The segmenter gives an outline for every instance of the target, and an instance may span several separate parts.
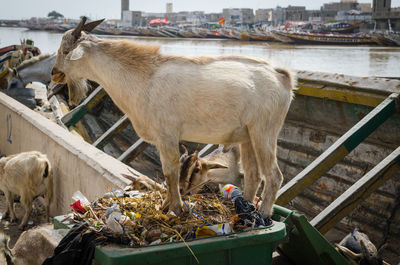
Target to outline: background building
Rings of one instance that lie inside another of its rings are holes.
[[[358,5],[357,1],[349,0],[342,0],[339,2],[333,2],[324,4],[321,8],[321,16],[324,23],[328,22],[337,20],[335,18],[337,15],[339,11],[345,11],[356,10]]]
[[[224,8],[222,14],[224,16],[226,23],[225,21],[226,24],[235,25],[246,25],[253,24],[254,22],[254,14],[253,9],[245,8]]]
[[[373,0],[372,17],[376,22],[376,28],[379,30],[389,30],[390,27],[393,30],[400,31],[400,11],[397,9],[391,9],[391,0]],[[389,28],[389,24],[390,22],[390,26]]]
[[[166,13],[168,14],[169,13],[173,13],[173,3],[167,3],[166,6]]]
[[[257,9],[255,12],[255,14],[254,23],[259,24],[263,24],[261,23],[267,24],[269,20],[268,20],[270,12],[270,9]]]
[[[121,22],[123,19],[123,12],[125,11],[129,11],[129,0],[121,0]]]
[[[131,11],[127,10],[129,11],[123,11],[123,14],[121,24],[123,27],[142,26],[144,22],[142,18],[142,12],[138,11]]]

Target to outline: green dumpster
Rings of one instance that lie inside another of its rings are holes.
[[[282,222],[275,222],[272,226],[265,228],[252,230],[248,232],[234,233],[228,235],[212,237],[187,241],[188,245],[196,257],[196,259],[187,246],[183,243],[170,243],[153,246],[149,246],[138,248],[132,248],[125,246],[110,244],[96,247],[94,256],[95,264],[106,265],[150,265],[175,265],[191,264],[216,265],[240,265],[249,264],[256,265],[260,264],[267,265],[272,263],[272,254],[277,246],[286,236],[286,225]],[[68,224],[60,221],[65,218],[61,216],[54,219],[55,228],[68,228]]]

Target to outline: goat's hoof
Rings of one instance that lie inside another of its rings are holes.
[[[176,205],[170,205],[168,213],[172,212],[177,216],[179,216],[181,214],[182,210],[182,204],[178,204]]]

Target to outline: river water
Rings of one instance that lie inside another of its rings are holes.
[[[239,54],[257,57],[265,59],[281,67],[286,67],[296,70],[304,70],[344,74],[358,76],[369,76],[400,77],[400,47],[350,46],[320,46],[298,45],[290,45],[268,42],[247,42],[223,39],[221,40],[205,39],[161,38],[126,36],[101,36],[101,38],[109,38],[116,39],[120,38],[131,39],[138,42],[161,45],[162,51],[168,53],[192,55],[223,54]],[[23,28],[0,28],[0,47],[19,43],[21,39],[31,38],[42,52],[55,52],[58,48],[62,37],[62,33],[53,33],[41,31],[29,31]]]

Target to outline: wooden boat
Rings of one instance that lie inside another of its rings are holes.
[[[392,32],[388,32],[384,34],[385,38],[389,39],[391,41],[397,45],[395,46],[400,46],[400,33]]]
[[[337,74],[323,74],[307,72],[298,72],[299,79],[297,95],[291,107],[283,129],[279,138],[278,156],[280,167],[285,177],[285,184],[297,176],[321,154],[331,146],[342,136],[393,92],[397,91],[400,81],[383,79],[350,77]],[[327,206],[393,151],[400,143],[400,117],[398,113],[384,123],[380,120],[383,124],[351,153],[342,160],[338,160],[332,169],[326,172],[313,184],[291,200],[290,207],[304,213],[310,219],[315,218]],[[391,255],[395,255],[396,250],[400,245],[400,227],[399,216],[394,217],[392,213],[396,199],[400,199],[400,190],[396,191],[396,186],[400,188],[400,171],[395,177],[390,179],[367,199],[357,206],[357,210],[352,212],[333,228],[327,235],[330,240],[337,241],[356,226],[360,227],[372,237],[374,242],[381,243],[384,239],[385,224],[391,219],[391,225],[390,241],[394,244],[387,252]],[[130,165],[143,173],[153,176],[161,174],[160,162],[156,151],[153,146],[142,147]],[[103,134],[115,123],[124,116],[120,112],[117,116],[114,110],[110,109],[111,102],[104,101],[104,107],[85,124],[98,124],[94,127],[88,126],[89,135],[93,135],[93,128],[102,128]],[[140,140],[136,135],[133,129],[129,124],[127,131],[116,136],[112,152],[118,157],[128,157],[126,153],[130,145],[137,144]],[[101,135],[99,131],[93,141],[98,140]],[[196,144],[188,145],[194,148]],[[329,163],[328,159],[322,163]]]
[[[398,43],[392,38],[389,37],[387,33],[371,32],[370,34],[372,39],[377,43],[380,45],[385,46],[400,46],[400,42]]]
[[[359,34],[326,34],[318,33],[296,32],[290,32],[280,31],[278,36],[283,36],[291,40],[291,42],[298,44],[336,45],[377,45],[378,43],[372,39],[369,35]]]
[[[333,242],[337,242],[356,226],[367,232],[372,241],[378,245],[385,242],[391,242],[383,255],[389,263],[397,262],[400,245],[400,215],[396,214],[397,203],[400,199],[400,148],[400,118],[400,114],[396,111],[398,107],[400,80],[390,79],[346,76],[339,74],[317,73],[302,71],[297,73],[298,79],[296,97],[292,104],[279,137],[277,154],[280,167],[285,179],[277,203],[305,214],[315,227],[321,227],[327,238]],[[62,122],[70,128],[79,120],[83,123],[90,143],[147,175],[156,178],[162,176],[158,154],[154,147],[148,145],[136,135],[127,118],[119,111],[101,88],[97,88],[84,102],[73,111],[63,117]],[[341,211],[334,215],[329,211],[340,197],[349,194],[356,194],[347,201]],[[104,189],[103,185],[93,185],[88,181],[78,181],[86,191],[99,186]],[[318,220],[335,219],[339,222],[329,223],[330,231],[323,230],[327,227]],[[200,155],[205,155],[213,149],[203,143]],[[364,182],[366,176],[373,176],[367,186],[360,186],[360,181]],[[95,152],[91,151],[94,157],[100,156],[101,151]],[[356,209],[341,215],[345,209]],[[0,148],[11,146],[3,144],[0,139]],[[83,155],[73,147],[73,152]],[[372,191],[370,196],[363,195]],[[328,214],[321,216],[327,209]],[[383,161],[388,164],[382,166]]]
[[[294,43],[294,41],[290,38],[287,36],[286,36],[285,32],[277,30],[273,30],[272,32],[271,30],[271,34],[274,39],[279,42],[288,43]]]
[[[9,70],[15,67],[23,61],[31,58],[42,53],[39,48],[35,47],[33,41],[29,40],[25,40],[19,45],[12,45],[0,48],[0,89],[6,89],[8,84],[3,78],[5,78]]]
[[[357,30],[358,30],[360,26],[363,23],[357,23],[351,24],[343,22],[339,22],[335,23],[331,23],[323,25],[321,30],[324,32],[329,32],[333,33],[346,34],[353,33]]]
[[[249,31],[249,36],[252,41],[271,41],[275,40],[270,31],[265,31],[261,29],[257,28],[254,29]]]

